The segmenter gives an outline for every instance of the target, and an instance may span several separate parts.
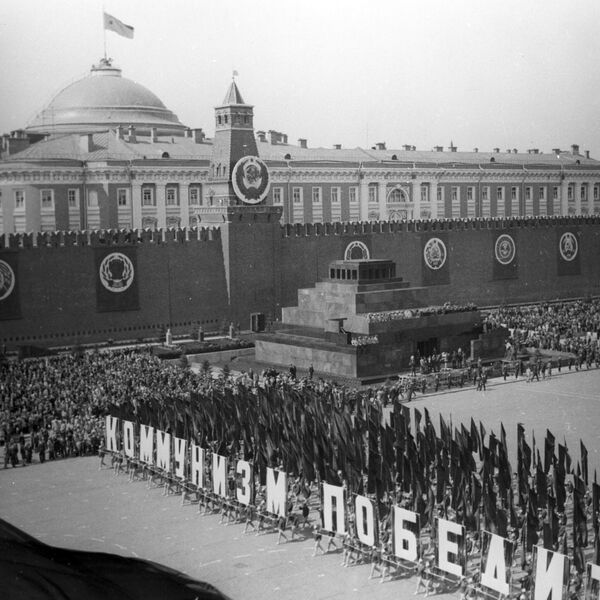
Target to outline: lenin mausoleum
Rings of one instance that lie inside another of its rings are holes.
[[[0,344],[9,349],[24,345],[58,346],[75,343],[145,339],[170,326],[173,334],[218,327],[224,320],[249,328],[252,314],[296,329],[294,348],[312,347],[310,355],[356,375],[357,367],[339,354],[363,354],[365,363],[395,364],[420,345],[445,345],[435,332],[443,329],[448,344],[477,331],[478,307],[600,294],[600,163],[574,144],[568,149],[460,149],[453,145],[423,150],[409,144],[390,150],[383,141],[370,148],[313,148],[305,138],[291,144],[286,133],[254,130],[254,107],[246,102],[234,80],[215,110],[214,134],[186,126],[147,88],[125,77],[110,60],[101,59],[84,78],[62,89],[26,127],[2,136],[0,167]],[[256,346],[266,359],[277,356],[276,338]],[[303,361],[302,355],[285,351],[285,359]]]

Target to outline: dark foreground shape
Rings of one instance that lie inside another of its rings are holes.
[[[81,551],[58,548],[44,544],[0,518],[0,597],[7,600],[42,600],[98,600],[102,599],[147,600],[228,600],[225,596],[210,584],[192,579],[177,571],[150,561],[103,553]]]

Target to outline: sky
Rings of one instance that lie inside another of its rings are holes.
[[[145,0],[104,0],[62,0],[0,0],[0,134],[25,126],[62,88],[85,75],[104,53],[102,9],[136,29],[133,41],[106,31],[107,53],[129,78],[151,89],[188,127],[202,127],[210,138],[214,132],[214,107],[222,101],[234,70],[245,102],[254,105],[255,129],[286,132],[291,143],[306,137],[310,146],[370,147],[379,141],[394,149],[408,143],[423,151],[452,142],[461,150],[507,148],[569,149],[573,143],[600,159],[600,5],[599,0],[503,0],[499,2],[480,0],[360,0],[171,0],[162,3]]]

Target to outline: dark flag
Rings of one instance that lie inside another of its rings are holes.
[[[583,480],[574,474],[573,479],[573,539],[574,545],[583,546],[587,546],[587,524],[585,500],[586,489]]]
[[[536,467],[536,493],[537,491],[538,504],[542,506],[547,504],[547,480],[546,475],[541,467],[539,460]]]
[[[596,533],[596,537],[598,537],[599,529],[600,505],[600,486],[595,480],[592,484],[592,522],[594,530]]]
[[[580,440],[581,462],[582,477],[586,487],[588,486],[588,452],[582,440]]]
[[[171,568],[145,560],[105,553],[74,550],[46,545],[4,521],[0,520],[0,572],[2,580],[3,597],[19,599],[48,598],[100,600],[107,598],[157,600],[167,598],[206,600],[225,600],[225,596],[210,584],[193,579]]]
[[[548,429],[546,433],[545,443],[544,466],[544,473],[548,474],[551,465],[553,464],[554,458],[555,438],[551,432]]]
[[[478,429],[472,417],[471,416],[470,430],[473,447],[473,451],[477,451],[481,456],[481,442]]]

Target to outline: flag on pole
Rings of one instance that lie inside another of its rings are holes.
[[[105,12],[104,15],[104,29],[112,31],[126,38],[133,39],[134,35],[134,28],[131,26],[125,24],[119,20]]]

